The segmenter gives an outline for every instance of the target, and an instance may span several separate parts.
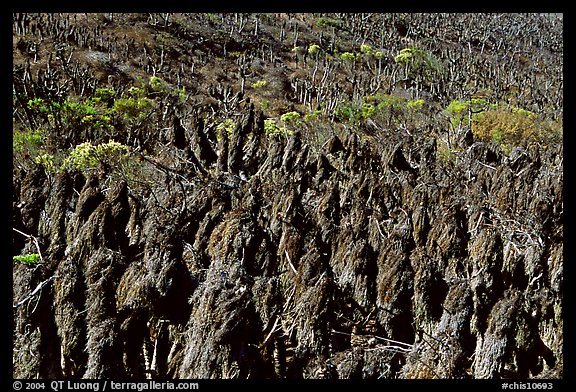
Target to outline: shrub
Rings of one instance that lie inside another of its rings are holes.
[[[265,135],[270,138],[276,135],[281,135],[287,138],[293,135],[293,134],[292,130],[286,129],[286,127],[280,128],[274,119],[265,119],[264,122],[264,127]]]
[[[418,49],[414,48],[404,48],[396,55],[394,59],[396,63],[404,64],[405,63],[413,62],[416,57],[416,52],[417,54]]]
[[[354,62],[360,59],[360,54],[356,54],[349,52],[343,52],[340,57],[342,61],[349,62]]]
[[[39,98],[28,99],[27,105],[29,109],[36,111],[40,113],[49,113],[50,111],[49,107],[44,100],[45,99]]]
[[[423,99],[420,99],[416,100],[411,100],[406,103],[406,107],[411,110],[417,110],[421,109],[424,105],[425,101]]]
[[[163,92],[169,90],[169,86],[168,85],[165,81],[160,78],[156,76],[151,76],[149,79],[149,85],[152,90],[158,92]]]
[[[378,94],[365,96],[363,101],[351,102],[344,102],[337,106],[334,112],[334,116],[337,120],[350,122],[354,124],[366,119],[371,118],[388,126],[403,124],[411,128],[417,128],[430,117],[426,112],[424,99],[412,100],[408,100],[404,97],[393,95]]]
[[[315,22],[318,27],[329,27],[340,28],[342,23],[338,20],[331,18],[325,17],[321,17],[315,20]]]
[[[377,107],[378,111],[386,110],[391,109],[395,109],[399,110],[403,109],[406,104],[406,99],[400,96],[390,95],[380,95],[376,97]]]
[[[35,163],[44,167],[45,173],[56,173],[68,170],[80,170],[93,168],[97,167],[100,163],[105,163],[116,172],[120,172],[126,176],[130,175],[129,171],[134,171],[139,163],[136,159],[130,159],[129,151],[129,147],[120,143],[114,141],[110,141],[99,145],[94,145],[89,142],[82,143],[76,146],[67,153],[60,151],[55,154],[43,153],[39,154],[35,159]]]
[[[463,122],[465,117],[468,110],[469,104],[466,102],[454,100],[446,107],[445,111],[450,118],[450,121],[453,127],[455,128],[459,125],[462,120]]]
[[[339,121],[350,121],[354,119],[358,110],[349,103],[342,103],[344,104],[339,104],[335,109],[334,113],[334,117]]]
[[[99,89],[97,94],[92,98],[81,101],[75,100],[69,97],[61,101],[46,101],[41,98],[30,99],[27,104],[30,109],[43,116],[50,126],[59,128],[66,127],[93,126],[99,128],[112,128],[110,117],[104,114],[105,108],[100,107],[101,102],[106,98],[106,103],[110,102],[113,90],[109,89]]]
[[[114,166],[120,163],[123,159],[127,157],[129,150],[128,146],[119,143],[114,141],[110,141],[107,143],[94,146],[89,142],[81,143],[71,150],[67,157],[63,160],[62,168],[67,169],[83,169],[95,167],[101,162],[105,162],[113,165]]]
[[[373,48],[369,45],[365,44],[362,44],[360,47],[360,52],[363,54],[369,55],[369,56],[374,54],[375,52]]]
[[[264,129],[265,133],[267,136],[271,136],[275,134],[281,133],[281,130],[273,119],[265,119],[264,122]]]
[[[453,149],[449,148],[445,143],[438,143],[436,154],[436,159],[439,164],[447,168],[452,168],[456,164],[457,156]]]
[[[266,80],[261,80],[252,84],[251,87],[255,89],[260,89],[266,87],[268,83]]]
[[[370,103],[360,103],[348,102],[337,106],[335,110],[335,118],[340,121],[346,121],[355,124],[362,120],[365,120],[373,116],[377,112],[377,108],[374,104]]]
[[[71,151],[69,155],[64,161],[64,166],[68,168],[76,168],[80,169],[97,166],[99,161],[98,157],[96,156],[95,147],[90,142],[86,142],[78,145]]]
[[[403,48],[394,59],[396,63],[403,64],[409,64],[415,69],[425,67],[432,69],[439,69],[440,63],[438,59],[430,52],[420,48],[415,47]]]
[[[449,117],[452,125],[455,128],[461,125],[469,125],[469,114],[472,113],[471,117],[473,122],[478,119],[480,113],[489,108],[494,108],[498,105],[490,104],[487,100],[480,98],[473,98],[473,99],[465,101],[454,100],[446,107],[445,112]]]
[[[42,153],[35,157],[34,163],[38,164],[42,166],[43,166],[45,171],[51,173],[58,171],[58,166],[56,162],[55,158],[53,154],[46,153]]]
[[[505,151],[515,145],[528,146],[532,144],[544,145],[559,142],[562,138],[562,124],[551,120],[545,120],[537,114],[522,108],[490,102],[482,98],[475,98],[465,101],[454,100],[446,107],[445,112],[449,117],[450,122],[455,128],[461,125],[470,126],[474,135],[478,139],[486,141],[493,141],[501,145]]]
[[[141,97],[148,93],[149,96],[159,96],[162,98],[168,97],[172,97],[176,98],[180,101],[184,101],[186,97],[185,87],[178,88],[174,86],[157,76],[150,76],[148,83],[145,87],[141,89],[140,95],[136,95]],[[142,80],[139,81],[143,84]]]
[[[361,108],[360,115],[361,119],[365,119],[369,118],[373,116],[376,110],[375,106],[371,104],[367,103],[363,103]]]
[[[269,109],[270,105],[270,101],[268,99],[264,98],[262,98],[261,103],[261,110],[265,112],[266,111]]]
[[[292,111],[281,115],[280,119],[283,123],[288,124],[292,124],[296,123],[299,118],[300,120],[300,115],[298,112]]]
[[[43,129],[36,129],[23,132],[16,130],[13,133],[13,153],[21,153],[25,152],[34,154],[34,153],[38,152],[41,147],[44,143],[44,139],[47,135],[47,131]]]
[[[304,121],[307,122],[313,121],[322,115],[322,110],[317,109],[308,113],[304,116]]]
[[[553,121],[543,119],[535,113],[519,108],[512,107],[508,108],[493,106],[492,108],[483,112],[478,114],[474,119],[472,126],[472,130],[476,138],[483,140],[496,142],[504,147],[508,147],[517,145],[522,146],[528,146],[537,144],[546,145],[560,142],[562,138],[562,125]]]
[[[111,88],[96,88],[94,97],[94,101],[97,103],[101,102],[110,105],[112,104],[114,99],[116,95],[116,92]]]
[[[132,86],[127,90],[127,91],[129,95],[130,95],[134,97],[144,97],[146,93],[144,89],[142,87]]]
[[[235,120],[231,119],[226,119],[217,123],[215,130],[216,129],[217,133],[216,135],[219,140],[223,132],[226,132],[229,139],[231,137],[233,133],[236,126]]]
[[[396,63],[406,65],[408,73],[415,77],[425,80],[428,80],[434,78],[436,74],[442,71],[442,66],[440,60],[435,57],[431,52],[415,47],[403,48],[394,59]]]
[[[320,52],[321,48],[320,46],[316,44],[313,44],[308,47],[308,54],[312,56],[316,56]]]
[[[148,98],[144,97],[136,97],[130,98],[122,98],[115,100],[113,107],[113,111],[121,115],[126,119],[140,121],[145,119],[150,114],[154,107],[154,101]]]

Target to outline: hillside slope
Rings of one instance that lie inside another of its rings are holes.
[[[13,96],[13,376],[22,378],[563,378],[563,129],[562,18],[554,15],[510,14],[19,14],[14,15]]]

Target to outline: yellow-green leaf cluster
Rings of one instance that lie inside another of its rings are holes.
[[[30,254],[13,256],[13,260],[14,262],[18,262],[29,266],[33,265],[39,262],[40,260],[40,255],[36,253],[32,253]]]
[[[85,142],[78,145],[73,149],[70,152],[63,162],[62,167],[67,168],[83,169],[97,166],[101,162],[115,163],[128,155],[129,151],[128,146],[122,144],[112,140],[107,143],[98,145],[94,145],[89,142]]]

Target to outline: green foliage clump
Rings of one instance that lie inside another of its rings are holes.
[[[451,124],[456,128],[461,120],[462,122],[467,112],[469,107],[469,103],[467,102],[456,100],[452,100],[445,110],[448,115],[449,115]]]
[[[184,86],[178,89],[162,79],[156,76],[151,76],[148,81],[148,84],[143,88],[143,92],[148,93],[149,96],[158,96],[161,98],[169,97],[173,97],[180,101],[184,101],[186,98],[186,91]]]
[[[338,20],[333,18],[325,17],[321,17],[317,19],[316,18],[315,24],[319,27],[327,27],[340,28],[342,23]]]
[[[34,160],[35,163],[40,165],[44,167],[45,171],[50,173],[57,172],[58,170],[58,165],[56,162],[55,156],[53,154],[49,154],[49,153],[44,152],[39,154],[38,154]]]
[[[220,138],[223,132],[227,132],[226,133],[229,139],[232,135],[236,126],[236,124],[234,120],[229,118],[221,121],[217,122],[216,129],[217,133],[216,135],[218,139]]]
[[[436,155],[436,159],[440,165],[445,166],[443,167],[449,168],[453,167],[456,163],[457,159],[457,155],[455,151],[449,147],[444,143],[439,143],[437,147]]]
[[[35,155],[39,151],[41,147],[44,143],[44,139],[47,135],[47,131],[43,129],[38,129],[34,130],[23,131],[15,130],[13,133],[13,152],[18,154],[22,153],[26,153]]]
[[[334,111],[334,118],[339,121],[357,124],[362,121],[371,118],[387,126],[401,125],[414,129],[421,127],[428,117],[426,103],[423,99],[409,100],[403,97],[394,95],[379,94],[365,96],[363,100],[359,101],[350,101],[339,104]]]
[[[94,167],[98,165],[99,160],[96,155],[95,148],[90,142],[85,142],[78,145],[71,151],[69,155],[64,161],[64,167],[83,169],[83,168]]]
[[[368,103],[363,103],[361,107],[360,114],[360,118],[363,119],[367,119],[373,116],[377,108],[373,105]]]
[[[340,104],[335,108],[334,115],[335,119],[339,121],[345,122],[349,122],[356,118],[357,108],[348,103],[343,103],[345,104]]]
[[[360,55],[359,53],[355,54],[350,52],[345,52],[340,55],[341,60],[345,62],[349,62],[352,63],[357,61],[360,59]]]
[[[157,76],[151,76],[147,83],[141,77],[139,80],[139,85],[131,86],[127,91],[128,95],[115,99],[109,112],[114,115],[120,116],[126,120],[136,123],[140,123],[151,116],[162,100],[170,100],[173,102],[183,102],[186,98],[185,87],[178,88],[174,87]]]
[[[300,114],[298,112],[292,111],[288,112],[281,115],[280,120],[285,124],[293,124],[297,122],[300,118]]]
[[[299,112],[293,111],[285,113],[280,116],[280,120],[283,124],[282,132],[286,138],[290,137],[293,133],[291,128],[302,125],[301,116]]]
[[[17,262],[25,265],[30,266],[37,264],[40,260],[40,255],[36,253],[32,253],[30,254],[13,256],[13,262]]]
[[[63,162],[62,168],[79,169],[83,169],[95,167],[101,162],[105,162],[109,164],[115,165],[120,162],[128,156],[129,150],[128,146],[122,144],[112,140],[107,143],[98,145],[94,145],[89,142],[85,142],[78,145],[73,149],[70,152]]]
[[[439,59],[430,52],[420,48],[412,47],[402,49],[394,58],[396,63],[405,65],[409,74],[411,74],[415,77],[425,79],[429,79],[435,77],[438,73],[442,71],[442,65]]]
[[[423,66],[436,67],[438,60],[429,52],[420,48],[414,47],[410,47],[399,50],[401,51],[396,55],[394,59],[396,63],[403,64],[411,64],[415,68]]]
[[[359,105],[352,103],[345,103],[345,104],[337,106],[335,113],[335,118],[340,121],[344,121],[349,122],[354,124],[371,117],[375,114],[376,110],[376,106],[370,103],[363,103]]]
[[[381,59],[384,58],[385,54],[385,52],[383,51],[376,51],[374,54],[374,55],[377,59]]]
[[[406,100],[404,97],[392,95],[384,95],[382,94],[375,97],[375,102],[377,102],[377,109],[380,111],[386,109],[393,109],[402,110],[406,105]]]
[[[130,169],[139,170],[138,163],[135,159],[129,159],[129,147],[114,141],[101,144],[101,140],[123,138],[135,128],[139,130],[144,121],[149,120],[163,112],[162,108],[168,105],[176,107],[186,99],[184,87],[177,88],[157,76],[152,76],[148,79],[141,78],[122,95],[110,87],[97,87],[91,97],[75,97],[71,96],[55,99],[22,96],[18,102],[23,102],[27,115],[19,118],[28,120],[28,130],[24,131],[15,126],[13,132],[13,146],[14,158],[20,165],[29,166],[30,164],[42,166],[46,173],[56,173],[68,170],[92,168],[104,163],[113,170],[113,174],[129,175]],[[78,144],[68,151],[65,147],[69,143]],[[57,135],[64,135],[66,139],[62,142]],[[86,141],[79,144],[77,140]]]
[[[149,84],[152,91],[160,92],[169,90],[169,86],[168,85],[165,81],[160,78],[156,76],[151,76],[149,79]]]
[[[117,113],[121,115],[126,119],[131,120],[141,121],[147,118],[151,112],[154,107],[154,104],[152,100],[146,97],[132,97],[128,98],[121,98],[114,101],[113,110]]]
[[[385,56],[385,52],[381,50],[377,50],[375,49],[371,46],[367,44],[361,44],[360,49],[360,54],[369,58],[374,57],[377,59],[381,59]]]
[[[266,87],[268,84],[269,83],[265,80],[260,80],[255,82],[250,86],[254,89],[260,89]]]
[[[107,87],[97,88],[92,98],[83,101],[76,107],[71,106],[77,113],[81,113],[80,121],[75,122],[68,119],[61,124],[74,127],[77,125],[117,132],[121,131],[123,125],[138,126],[157,112],[159,105],[168,101],[175,105],[186,100],[185,87],[177,88],[157,76],[152,76],[147,80],[138,77],[138,83],[128,88],[125,94],[119,96],[114,89]]]
[[[74,128],[84,125],[88,125],[100,128],[112,128],[110,116],[105,115],[103,110],[98,107],[102,100],[102,96],[95,96],[95,97],[81,101],[73,99],[69,97],[61,101],[47,101],[41,98],[35,98],[28,100],[27,104],[28,108],[45,120],[51,127],[56,128],[70,127]],[[98,93],[106,95],[105,91],[102,90]],[[112,93],[108,90],[108,94]]]
[[[315,120],[322,115],[322,110],[318,109],[305,114],[304,119],[305,122],[309,122]]]
[[[347,102],[338,105],[335,109],[334,114],[335,119],[339,121],[344,122],[357,123],[360,118],[359,111],[360,113],[359,107],[351,102]]]
[[[264,122],[264,129],[266,136],[270,136],[281,133],[281,130],[273,119],[265,119]]]
[[[366,44],[362,44],[360,47],[360,52],[363,54],[369,55],[373,55],[375,52],[375,51],[371,46]]]
[[[266,111],[269,109],[270,105],[270,101],[268,99],[264,98],[262,98],[261,101],[261,110],[265,112]]]
[[[308,54],[312,56],[316,56],[320,52],[321,48],[319,45],[315,44],[311,44],[308,48]]]
[[[420,99],[416,100],[411,100],[406,103],[406,107],[411,110],[418,110],[422,108],[424,106],[425,102],[423,99]]]
[[[420,50],[415,48],[404,48],[396,55],[394,59],[396,63],[404,64],[407,63],[414,61],[415,58],[417,58],[417,54],[420,53]]]
[[[449,116],[451,124],[455,128],[462,125],[469,125],[470,118],[474,121],[478,119],[480,113],[489,108],[494,108],[498,105],[490,104],[486,99],[480,98],[474,98],[465,101],[455,100],[451,101],[445,110],[446,114]]]
[[[264,130],[265,134],[268,138],[272,138],[276,135],[281,135],[287,138],[293,135],[292,130],[286,128],[286,121],[280,120],[284,122],[284,127],[280,128],[277,123],[274,119],[264,119]],[[291,118],[291,115],[284,119],[287,120]]]
[[[113,103],[114,99],[116,96],[116,92],[114,89],[110,88],[96,88],[93,101],[97,103],[101,102],[107,104],[105,105],[110,105]]]

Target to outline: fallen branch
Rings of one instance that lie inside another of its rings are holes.
[[[53,280],[59,278],[59,276],[55,275],[42,282],[29,294],[21,301],[16,304],[13,305],[14,310],[15,309],[19,307],[28,301],[36,295],[42,288]]]
[[[285,250],[285,255],[288,263],[295,275],[298,275],[297,270],[293,264],[292,263],[288,254],[287,250]]]
[[[25,233],[17,229],[13,228],[13,230],[26,237],[33,240],[38,251],[38,254],[40,258],[40,262],[44,264],[43,260],[39,244],[37,238],[31,235]]]
[[[383,341],[387,343],[387,346],[383,347],[381,346],[375,348],[383,349],[385,348],[388,349],[394,349],[400,352],[408,353],[412,351],[414,347],[412,344],[410,344],[390,339],[370,334],[355,334],[356,336],[360,336],[364,337]],[[345,332],[339,331],[332,329],[332,333],[334,333],[348,336],[352,336],[352,334]]]
[[[478,160],[476,161],[483,166],[488,168],[492,170],[497,170],[496,168],[490,165],[484,163]]]
[[[260,347],[264,347],[267,342],[272,335],[276,332],[281,329],[281,326],[277,327],[280,320],[280,316],[277,316],[275,319],[274,323],[270,331],[267,335],[264,340],[260,345]]]

